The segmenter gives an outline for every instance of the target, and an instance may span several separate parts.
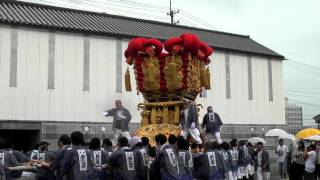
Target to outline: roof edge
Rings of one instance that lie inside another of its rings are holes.
[[[137,36],[130,35],[126,34],[119,34],[111,33],[99,32],[91,31],[77,30],[65,28],[58,28],[42,26],[37,26],[29,24],[21,24],[6,22],[1,22],[0,24],[1,24],[14,27],[21,27],[33,29],[39,29],[43,30],[60,32],[69,33],[75,33],[85,35],[101,36],[105,36],[117,38],[126,39],[130,40],[132,38],[136,38]],[[255,52],[250,51],[246,51],[230,48],[209,45],[212,47],[216,50],[221,51],[237,52],[239,53],[246,54],[250,54],[260,56],[276,58],[280,60],[284,60],[285,58],[284,56],[280,55],[273,55]],[[145,36],[142,38],[153,38],[151,37]],[[164,41],[167,39],[160,39],[158,40]],[[141,37],[143,36],[138,36]]]
[[[212,30],[208,29],[194,27],[183,25],[171,24],[169,23],[152,20],[142,19],[126,16],[110,14],[109,13],[101,12],[88,11],[80,9],[69,8],[58,6],[42,4],[30,2],[27,2],[23,0],[0,0],[0,2],[4,2],[12,4],[17,4],[33,6],[34,6],[53,9],[57,10],[61,10],[73,12],[79,12],[91,14],[96,15],[108,16],[110,17],[126,19],[141,22],[152,23],[156,24],[169,26],[173,27],[184,28],[193,30],[197,30],[215,33],[228,35],[240,37],[245,38],[250,38],[250,36],[248,35],[237,34],[228,32]]]

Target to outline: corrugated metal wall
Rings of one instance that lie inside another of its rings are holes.
[[[127,66],[124,60],[123,53],[127,45],[127,40],[86,36],[78,34],[62,33],[42,31],[21,28],[17,29],[18,38],[17,45],[17,78],[16,87],[9,86],[12,73],[10,73],[11,53],[11,35],[16,29],[6,26],[0,26],[0,120],[61,121],[71,121],[94,122],[111,121],[111,118],[101,117],[101,112],[114,106],[114,99],[121,99],[123,103],[132,113],[134,122],[140,122],[140,115],[136,108],[137,104],[142,101],[141,95],[137,96],[136,91],[128,92],[118,83],[123,83],[123,74],[126,70]],[[285,124],[283,87],[282,62],[277,60],[271,60],[272,78],[273,101],[269,97],[269,74],[267,58],[251,56],[252,80],[248,80],[248,56],[229,53],[230,84],[231,90],[230,99],[226,99],[226,71],[225,52],[215,52],[210,66],[211,74],[211,80],[213,89],[207,92],[207,98],[198,98],[198,102],[205,106],[212,105],[221,116],[224,123],[241,124]],[[135,89],[134,74],[130,66],[132,89]],[[249,100],[248,93],[250,86],[247,82],[252,82],[252,100]],[[49,41],[50,37],[54,37],[54,48],[50,47]],[[84,90],[84,84],[89,82],[89,88]],[[200,120],[205,112],[204,108],[200,113]],[[48,82],[52,78],[55,82],[51,82],[48,90]],[[86,47],[90,48],[88,53],[84,53]],[[83,46],[85,41],[91,45]],[[54,60],[54,66],[48,64]],[[53,72],[54,77],[47,78]],[[116,61],[122,61],[118,66]],[[123,58],[118,58],[120,53]],[[54,54],[48,50],[54,50]],[[117,67],[123,69],[117,71]],[[115,48],[121,46],[123,48]],[[118,88],[122,88],[122,92]]]

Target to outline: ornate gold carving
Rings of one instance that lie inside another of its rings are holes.
[[[189,60],[188,65],[188,75],[187,79],[188,85],[188,90],[192,92],[200,92],[201,90],[200,70],[200,64],[198,59],[194,57],[193,59]]]
[[[181,88],[183,84],[182,83],[183,76],[182,69],[181,70],[182,65],[181,56],[167,56],[169,57],[166,57],[165,69],[164,67],[165,78],[167,82],[167,87],[169,91],[173,91]]]
[[[157,58],[153,57],[146,57],[148,58],[144,58],[144,62],[142,65],[142,69],[144,76],[144,89],[147,91],[151,91],[158,90],[160,87],[159,81],[160,75],[159,63]]]

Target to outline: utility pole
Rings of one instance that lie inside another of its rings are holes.
[[[166,14],[169,15],[171,18],[171,24],[175,24],[180,22],[174,22],[174,15],[178,13],[179,13],[179,9],[177,10],[172,10],[171,1],[171,0],[170,1],[170,9],[168,13]]]

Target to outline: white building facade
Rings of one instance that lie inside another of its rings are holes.
[[[137,95],[136,91],[126,92],[124,85],[124,74],[128,66],[125,62],[124,52],[131,37],[91,31],[66,30],[62,28],[40,27],[46,22],[50,23],[50,18],[43,12],[64,12],[66,17],[59,17],[64,25],[68,23],[76,27],[76,22],[67,21],[72,17],[71,13],[77,12],[87,18],[88,25],[82,25],[90,29],[89,25],[96,26],[97,30],[102,24],[94,25],[90,20],[99,15],[75,10],[59,9],[48,6],[39,6],[35,4],[5,1],[0,3],[0,15],[2,19],[0,27],[0,100],[1,104],[0,113],[0,134],[10,137],[10,129],[37,131],[40,138],[53,142],[62,134],[68,134],[74,130],[82,131],[84,126],[89,126],[88,136],[108,135],[112,133],[110,125],[112,118],[101,117],[101,112],[114,107],[114,101],[119,98],[132,115],[132,131],[139,126],[140,118],[140,113],[137,109],[137,104],[143,100],[141,95]],[[258,135],[267,129],[285,125],[285,112],[282,63],[283,57],[253,41],[247,36],[216,32],[216,35],[207,39],[223,36],[229,36],[230,40],[239,39],[245,43],[250,42],[247,49],[242,49],[241,44],[236,45],[241,49],[235,49],[232,44],[229,48],[217,41],[217,48],[214,41],[210,43],[216,50],[212,55],[210,64],[212,89],[207,91],[205,98],[197,98],[197,102],[206,107],[210,105],[218,112],[225,124],[224,133],[230,137],[248,134],[252,127]],[[211,31],[161,23],[159,25],[177,30],[176,35],[181,32],[193,32],[201,38]],[[34,21],[40,21],[35,25],[25,24],[21,22],[9,21],[11,13],[19,14],[24,21],[31,20],[32,8],[40,10],[34,12]],[[17,6],[27,9],[25,15],[17,9],[6,9],[8,5]],[[128,22],[128,28],[139,28],[139,23],[135,26],[129,26],[134,20],[118,16]],[[156,33],[145,36],[163,39],[167,38]],[[140,20],[144,23],[159,26],[158,22]],[[131,83],[135,89],[134,75],[131,68]],[[200,111],[200,123],[206,108]],[[101,127],[106,127],[106,132],[101,132]],[[142,29],[142,34],[146,34],[146,29]],[[171,37],[176,34],[169,34],[166,36]],[[100,19],[108,15],[101,15]]]

